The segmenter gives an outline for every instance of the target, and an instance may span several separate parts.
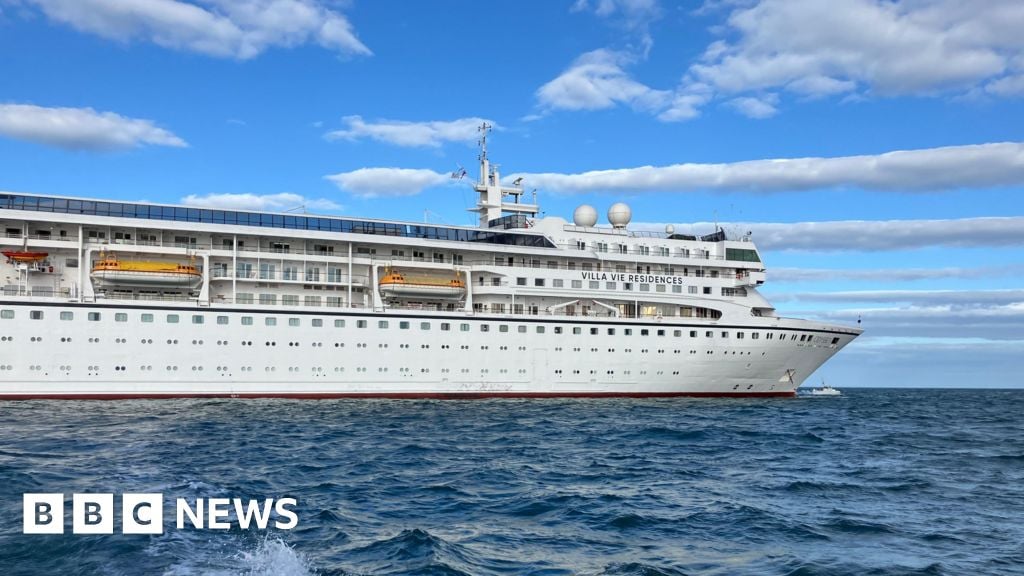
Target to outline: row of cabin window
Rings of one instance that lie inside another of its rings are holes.
[[[165,319],[168,324],[176,324],[180,322],[180,316],[176,314],[166,314]],[[142,323],[154,323],[154,314],[142,313],[139,318]],[[87,312],[88,321],[101,321],[102,312]],[[114,322],[128,322],[128,313],[114,313]],[[70,311],[60,311],[60,320],[73,321],[74,313]],[[205,323],[205,315],[191,315],[191,322],[198,325]],[[1,310],[0,319],[14,319],[14,310]],[[215,322],[219,325],[228,325],[230,320],[228,316],[218,315]],[[294,327],[301,326],[301,318],[291,316],[288,320],[288,325]],[[412,321],[397,321],[398,328],[405,330],[412,328]],[[43,320],[43,311],[31,310],[30,319]],[[277,317],[264,317],[264,323],[268,326],[277,326]],[[324,327],[323,319],[315,318],[310,320],[311,327]],[[390,327],[390,320],[377,320],[377,328],[386,329]],[[242,325],[253,325],[253,316],[242,316],[240,320]],[[335,328],[345,328],[345,319],[335,319],[333,323]],[[430,330],[433,325],[429,322],[419,322],[419,330]],[[452,323],[441,322],[440,331],[452,331]],[[356,320],[356,328],[368,328],[368,320]],[[470,323],[459,323],[459,331],[466,332],[471,330]],[[667,335],[667,329],[656,329],[653,333],[661,338]],[[487,324],[479,324],[479,332],[490,332],[491,326]],[[509,325],[502,324],[497,326],[499,332],[506,333],[510,331]],[[812,339],[811,334],[800,334],[799,342],[806,342]],[[553,334],[565,334],[563,326],[553,326]],[[583,327],[572,327],[572,335],[583,335]],[[546,333],[546,326],[539,325],[534,327],[537,334]],[[641,336],[651,336],[651,329],[643,328],[639,330]],[[599,335],[600,329],[596,327],[589,327],[589,335]],[[622,335],[629,336],[633,334],[633,328],[622,328]],[[520,333],[528,333],[527,325],[519,325],[516,330]],[[737,339],[744,339],[747,335],[742,330],[735,333]],[[714,338],[714,330],[705,330],[705,338]],[[615,336],[617,328],[606,328],[607,335]],[[699,330],[689,330],[689,337],[698,338]],[[683,337],[683,330],[672,330],[674,337]],[[720,331],[720,338],[730,338],[730,331]],[[750,332],[750,339],[760,339],[760,332]],[[766,332],[765,339],[774,339],[776,333]],[[790,334],[790,340],[797,341],[798,334]],[[779,340],[785,340],[785,334],[779,333]],[[838,344],[839,337],[832,339],[832,344]]]

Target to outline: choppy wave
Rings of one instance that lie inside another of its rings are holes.
[[[1024,391],[854,390],[835,400],[500,400],[475,402],[203,400],[127,402],[24,402],[0,404],[0,539],[0,571],[5,575],[60,574],[270,576],[585,574],[625,576],[768,574],[816,575],[907,574],[1024,574]],[[295,530],[239,531],[169,530],[161,536],[21,536],[21,493],[26,492],[162,492],[167,497],[298,498],[299,525]]]

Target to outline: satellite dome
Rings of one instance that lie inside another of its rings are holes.
[[[666,224],[665,231],[668,236],[674,235],[675,231],[674,227],[672,224],[668,224],[667,226]]]
[[[573,216],[574,224],[578,226],[591,227],[595,226],[598,216],[597,210],[592,206],[584,204],[577,207],[574,212]]]
[[[630,208],[627,204],[619,202],[612,205],[608,210],[607,216],[610,224],[615,228],[625,228],[628,223],[630,222],[632,213]]]

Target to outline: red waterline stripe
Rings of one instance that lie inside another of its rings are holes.
[[[126,394],[0,394],[0,400],[100,400],[209,398],[244,398],[248,399],[265,398],[298,399],[419,399],[464,400],[506,398],[658,398],[681,397],[716,398],[795,397],[797,392],[756,392],[729,393],[709,392],[640,392],[548,393],[544,392],[526,393],[507,393],[491,392],[469,393],[290,393],[216,394],[148,394],[142,393]]]

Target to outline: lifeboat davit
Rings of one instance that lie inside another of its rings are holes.
[[[8,259],[8,263],[25,263],[38,262],[43,260],[48,256],[48,252],[42,252],[26,251],[4,251],[0,252],[4,256]]]
[[[388,271],[379,282],[380,294],[385,297],[398,298],[416,297],[434,299],[462,299],[467,291],[464,283],[460,278],[443,277],[426,275],[422,276],[411,276],[395,271]]]
[[[90,277],[99,284],[104,285],[151,287],[180,287],[197,288],[202,282],[202,274],[194,265],[169,262],[129,260],[121,260],[111,257],[103,257],[93,265]]]

